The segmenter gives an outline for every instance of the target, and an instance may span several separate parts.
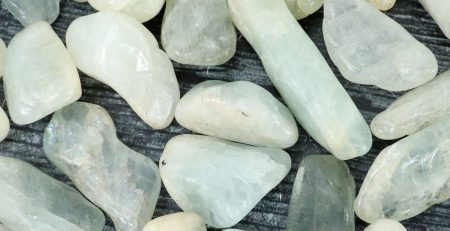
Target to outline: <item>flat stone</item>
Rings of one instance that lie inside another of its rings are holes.
[[[173,119],[176,105],[180,97],[180,93],[173,66],[166,54],[160,49],[154,36],[140,23],[134,18],[118,12],[100,12],[94,14],[78,18],[69,27],[66,34],[66,41],[68,49],[78,68],[88,75],[110,86],[124,98],[143,121],[153,128],[162,129],[168,126]]]
[[[81,85],[77,69],[67,51],[63,43],[47,22],[38,22],[27,27],[22,31],[15,35],[10,42],[6,53],[4,79],[5,95],[9,113],[13,122],[20,125],[31,124],[61,108],[74,102],[81,97]]]
[[[70,178],[78,189],[91,201],[106,212],[112,219],[117,231],[140,231],[152,217],[160,191],[161,183],[157,167],[153,161],[129,148],[117,139],[114,123],[106,110],[99,106],[85,103],[75,103],[55,113],[44,133],[44,150],[50,161]]]
[[[370,169],[362,185],[354,204],[356,214],[363,220],[369,223],[385,218],[399,221],[413,217],[424,211],[431,206],[446,200],[450,198],[450,191],[448,187],[450,179],[450,120],[445,120],[428,127],[419,132],[407,137],[388,147],[379,154]]]
[[[407,231],[407,230],[402,224],[397,221],[386,219],[381,219],[379,220],[378,220],[364,229],[364,231]]]
[[[345,162],[330,155],[312,155],[304,158],[300,164],[294,184],[290,202],[287,220],[287,231],[308,230],[344,230],[348,231],[355,230],[355,226],[353,204],[355,197],[355,183]]]
[[[438,69],[436,57],[427,47],[418,41],[405,29],[395,21],[370,5],[367,1],[357,0],[324,0],[324,12],[323,31],[325,43],[330,57],[343,76],[350,81],[361,84],[374,85],[389,91],[403,91],[417,87],[427,82],[436,76]]]
[[[246,216],[257,203],[287,175],[291,166],[291,160],[289,155],[281,149],[257,147],[221,140],[213,137],[194,135],[181,135],[173,138],[168,142],[164,150],[159,163],[162,180],[167,191],[182,210],[199,214],[208,225],[218,228],[224,228],[233,226]]]
[[[200,216],[194,213],[184,212],[177,213],[171,214],[156,218],[151,221],[144,227],[143,231],[166,231],[164,230],[171,231],[206,231],[206,225],[203,220]]]
[[[394,5],[396,1],[397,0],[368,0],[368,2],[378,9],[384,11],[390,10]]]
[[[23,26],[27,26],[40,21],[45,21],[50,24],[54,22],[58,16],[60,12],[59,6],[60,4],[60,0],[3,0],[3,6],[5,6]]]
[[[182,98],[177,106],[175,116],[178,123],[184,127],[189,129],[197,133],[208,135],[236,142],[259,146],[287,148],[295,144],[298,139],[298,129],[294,118],[288,108],[276,99],[273,95],[263,88],[250,82],[245,81],[229,82],[210,80],[199,84],[186,93]]]
[[[389,140],[396,139],[415,133],[432,124],[450,117],[450,90],[450,70],[443,73],[434,80],[422,86],[407,93],[399,98],[388,108],[376,116],[371,123],[371,128],[374,135],[381,139]]]
[[[197,0],[193,1],[179,0],[167,0],[166,5],[161,33],[161,43],[170,58],[178,63],[196,65],[219,65],[225,63],[234,56],[236,49],[237,38],[235,29],[230,17],[226,0]]]
[[[0,77],[2,77],[4,72],[4,67],[6,51],[6,47],[2,39],[0,37]]]
[[[323,4],[323,0],[285,0],[285,2],[292,14],[296,19],[303,19],[319,10],[322,6]]]
[[[118,11],[129,15],[135,18],[141,22],[145,22],[151,19],[157,15],[161,10],[166,0],[88,0],[89,4],[94,8],[99,11]]]
[[[361,114],[345,90],[339,82],[318,49],[291,14],[283,1],[275,0],[228,0],[229,6],[233,21],[241,32],[253,47],[260,57],[269,77],[298,121],[313,138],[325,148],[340,159],[350,159],[366,154],[372,145],[372,137],[368,126]]]
[[[450,39],[450,19],[449,15],[450,9],[450,1],[446,0],[419,0],[419,1],[422,5],[433,18],[439,26],[445,35]]]
[[[68,186],[50,177],[31,165],[19,160],[6,157],[0,157],[0,195],[1,199],[0,208],[0,230],[9,231],[22,231],[26,230],[33,231],[81,231],[85,230],[94,231],[101,231],[105,223],[105,218],[103,214],[100,210],[85,199],[79,192]]]

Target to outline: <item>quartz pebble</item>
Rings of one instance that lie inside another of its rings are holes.
[[[371,4],[378,9],[384,11],[390,10],[394,5],[396,1],[397,0],[368,0],[370,4]]]
[[[3,4],[14,16],[23,26],[27,26],[40,21],[45,21],[51,24],[55,21],[58,16],[60,12],[59,6],[60,4],[60,0],[2,0]]]
[[[323,0],[285,0],[285,2],[292,14],[296,19],[303,19],[319,10],[322,6],[323,4]]]
[[[237,38],[234,26],[231,20],[227,6],[226,0],[167,0],[161,34],[161,43],[170,58],[175,61],[183,64],[200,65],[219,65],[225,63],[235,55]]]
[[[5,94],[8,107],[9,113],[13,122],[20,125],[29,124],[35,122],[61,108],[74,102],[81,97],[81,86],[79,76],[76,68],[64,45],[48,23],[44,22],[38,22],[27,27],[16,35],[11,41],[6,52],[4,79]]]
[[[127,14],[135,18],[141,22],[145,22],[151,19],[157,15],[161,10],[166,0],[88,0],[89,4],[94,8],[99,11],[119,11],[123,13]]]
[[[320,52],[295,19],[290,13],[283,1],[275,0],[228,0],[229,6],[233,20],[238,28],[254,48],[261,59],[269,77],[298,121],[313,138],[330,152],[340,159],[350,159],[366,154],[372,145],[372,138],[369,127],[345,90],[336,78]]]
[[[379,220],[378,220],[364,229],[364,231],[407,231],[407,230],[402,224],[397,221],[386,219],[381,219]]]
[[[194,213],[184,212],[175,213],[156,218],[151,221],[144,227],[143,231],[201,231],[207,231],[206,226],[202,218],[198,215]]]
[[[246,81],[228,82],[212,80],[206,81],[194,87],[182,98],[177,106],[175,116],[178,123],[187,128],[195,132],[237,142],[260,146],[287,148],[295,144],[298,138],[298,129],[294,118],[289,110],[271,94],[263,88],[255,84]]]
[[[168,126],[173,119],[176,105],[180,97],[178,84],[172,64],[167,56],[159,47],[155,38],[143,25],[133,18],[118,12],[100,12],[94,14],[78,18],[69,27],[66,34],[66,40],[68,49],[79,69],[88,75],[110,86],[124,98],[138,115],[142,119],[151,127],[157,129],[162,129]]]
[[[350,81],[361,84],[375,85],[383,89],[391,91],[403,91],[417,87],[434,78],[438,70],[437,60],[433,53],[425,46],[418,41],[406,30],[399,24],[381,12],[372,7],[368,2],[361,0],[324,0],[324,7],[323,35],[329,55],[343,76]]]
[[[419,132],[407,137],[384,149],[377,157],[370,169],[362,185],[354,204],[356,214],[363,220],[369,223],[385,218],[399,221],[410,218],[417,215],[433,205],[446,200],[450,198],[450,191],[448,187],[450,180],[450,120],[445,120],[428,127]]]
[[[449,15],[450,9],[450,1],[448,0],[419,0],[419,1],[422,5],[433,18],[439,26],[445,35],[450,39],[450,19]]]
[[[10,123],[8,118],[6,114],[2,108],[0,106],[0,141],[3,141],[7,136],[9,132],[10,128]]]
[[[88,201],[77,191],[43,173],[34,167],[20,160],[4,157],[0,157],[0,196],[1,200],[0,207],[0,230],[9,231],[79,231],[87,230],[92,231],[101,231],[105,223],[105,218],[102,212]]]
[[[0,77],[2,77],[4,72],[5,57],[6,51],[6,47],[2,39],[0,37]]]
[[[167,143],[159,162],[161,177],[167,191],[179,206],[186,212],[194,212],[200,215],[208,225],[218,228],[231,227],[245,217],[257,203],[287,175],[291,166],[291,160],[289,155],[281,149],[256,147],[226,141],[211,137],[195,135],[181,135],[173,138]]]
[[[75,103],[55,113],[53,117],[45,131],[44,140],[44,150],[50,161],[66,174],[73,181],[76,186],[88,199],[101,208],[111,217],[118,231],[141,231],[144,226],[152,217],[160,191],[161,182],[157,167],[154,162],[142,155],[132,150],[118,140],[113,122],[106,110],[99,106],[85,103]]]

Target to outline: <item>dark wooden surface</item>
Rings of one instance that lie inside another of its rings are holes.
[[[174,122],[170,127],[161,131],[153,130],[140,120],[123,99],[109,87],[82,74],[83,95],[81,101],[98,104],[106,108],[113,118],[117,128],[119,138],[130,147],[157,162],[166,142],[175,135],[190,132]],[[293,166],[289,174],[283,182],[269,193],[235,228],[247,230],[285,230],[286,218],[291,189],[298,166],[303,157],[312,154],[325,154],[327,153],[302,130],[299,142],[293,147],[287,150],[293,159]],[[182,65],[174,63],[182,94],[196,84],[207,79],[236,80],[247,80],[258,84],[280,97],[267,77],[258,57],[245,39],[239,35],[238,50],[234,58],[224,65],[215,67],[199,67]],[[426,44],[436,55],[439,62],[439,74],[450,67],[450,42],[416,0],[398,0],[396,6],[387,14],[402,25],[420,41]],[[9,135],[0,145],[0,155],[18,158],[27,161],[46,173],[68,184],[73,185],[68,179],[47,160],[42,148],[43,131],[50,120],[50,116],[28,126],[12,125]],[[354,100],[368,122],[401,94],[388,92],[372,86],[364,86],[351,83],[343,79],[328,57],[324,44],[321,30],[322,10],[300,22],[300,23],[324,55],[339,79]],[[402,222],[409,230],[450,230],[450,200],[432,207],[418,216]],[[87,3],[80,3],[70,0],[61,0],[61,13],[53,27],[62,40],[69,24],[78,17],[95,12]],[[393,143],[375,139],[372,150],[367,155],[347,162],[355,179],[358,189],[376,155],[385,147]],[[0,12],[0,37],[8,44],[12,37],[23,28],[3,7]],[[180,210],[163,186],[154,216],[156,217]],[[159,39],[162,18],[162,12],[156,17],[144,25]],[[357,219],[357,230],[362,230],[367,225]],[[115,230],[109,218],[104,230]],[[3,87],[0,85],[0,100],[4,99]],[[7,111],[6,104],[2,107]]]

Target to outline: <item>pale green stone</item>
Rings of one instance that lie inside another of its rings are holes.
[[[386,11],[392,8],[394,5],[396,1],[397,0],[368,0],[368,2],[378,9],[384,11]]]
[[[0,77],[3,76],[4,71],[4,67],[6,51],[6,47],[2,39],[0,37]]]
[[[186,212],[178,212],[180,213],[175,213],[159,217],[154,219],[145,225],[143,231],[207,231],[206,225],[203,220],[200,216],[194,213]]]
[[[165,0],[88,0],[89,4],[94,8],[99,11],[115,11],[124,13],[129,15],[135,18],[141,22],[145,22],[151,19],[157,15],[163,7]]]
[[[379,220],[378,220],[364,229],[364,231],[407,231],[407,230],[402,224],[397,221],[386,219],[381,219]]]
[[[41,21],[45,21],[51,24],[55,21],[58,16],[60,12],[59,6],[60,4],[60,0],[2,0],[3,4],[15,17],[19,21],[25,26]]]
[[[319,10],[322,6],[323,4],[323,0],[285,0],[285,2],[292,14],[296,19],[303,19]]]
[[[449,15],[450,9],[450,1],[446,0],[419,0],[419,1],[429,14],[430,14],[446,36],[450,39],[450,19]]]

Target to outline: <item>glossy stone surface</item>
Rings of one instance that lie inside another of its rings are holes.
[[[160,191],[161,184],[157,166],[151,160],[129,148],[118,140],[112,119],[102,107],[93,104],[81,103],[75,103],[55,113],[45,131],[44,140],[44,150],[49,160],[68,176],[82,193],[91,201],[106,212],[112,218],[117,231],[140,231],[152,217]]]
[[[175,106],[179,99],[180,94],[176,77],[172,64],[166,54],[160,49],[154,36],[140,23],[134,18],[118,12],[101,12],[78,18],[69,27],[66,34],[66,41],[68,49],[78,68],[88,75],[110,86],[124,98],[143,121],[153,128],[161,130],[170,124],[174,116]]]
[[[386,11],[392,8],[394,5],[396,1],[397,0],[368,0],[368,2],[378,9],[384,11]]]
[[[300,164],[294,184],[290,201],[289,210],[287,220],[287,231],[307,230],[316,231],[325,230],[344,230],[348,231],[355,230],[355,225],[353,205],[355,197],[355,183],[345,162],[330,155],[312,155],[304,158]]]
[[[0,37],[0,77],[3,76],[4,70],[5,59],[6,51],[6,47],[2,39]]]
[[[8,118],[4,110],[0,107],[0,141],[4,140],[7,136],[9,132],[10,128],[10,123]]]
[[[323,4],[323,0],[284,0],[289,9],[294,17],[297,19],[302,19],[314,13],[321,8]]]
[[[402,91],[411,89],[419,86],[434,78],[438,70],[437,60],[433,53],[424,45],[415,39],[406,29],[383,13],[371,6],[367,1],[359,0],[324,0],[324,12],[323,31],[325,42],[329,55],[344,77],[350,81],[361,84],[374,85],[389,91]]]
[[[434,80],[418,88],[411,91],[400,97],[388,108],[376,116],[372,121],[371,125],[372,133],[379,138],[387,140],[396,139],[412,134],[434,123],[450,117],[450,70],[441,74]]]
[[[177,106],[175,116],[178,123],[184,127],[189,129],[197,133],[208,135],[236,142],[259,146],[287,148],[295,144],[298,139],[298,129],[294,118],[288,108],[276,99],[273,95],[263,88],[255,84],[246,81],[228,82],[211,80],[200,83],[185,94],[182,98]]]
[[[165,0],[88,0],[89,4],[97,10],[100,11],[118,11],[129,15],[135,18],[141,22],[145,22],[151,19],[157,15],[163,7]]]
[[[161,43],[170,58],[178,63],[196,65],[219,65],[225,63],[235,55],[237,38],[235,29],[229,14],[226,0],[167,0],[161,34]]]
[[[384,149],[377,157],[370,169],[362,185],[359,193],[355,201],[355,212],[361,219],[369,223],[375,222],[376,220],[385,218],[400,221],[417,215],[433,205],[446,200],[450,198],[450,192],[448,185],[450,182],[450,120],[444,120],[407,137]]]
[[[6,7],[23,26],[27,26],[40,21],[45,21],[51,24],[55,21],[58,16],[60,12],[59,8],[60,0],[3,0],[2,5]]]
[[[422,5],[433,18],[435,21],[439,26],[445,35],[450,39],[450,19],[449,15],[450,9],[450,1],[446,0],[419,0],[419,1]]]
[[[15,36],[10,42],[6,53],[4,79],[5,95],[8,106],[9,113],[13,122],[20,125],[29,124],[35,122],[59,109],[76,101],[81,95],[81,86],[79,76],[76,68],[64,45],[47,22],[40,22],[29,26]]]
[[[186,212],[194,212],[200,215],[208,225],[218,228],[224,228],[233,226],[246,216],[257,203],[287,175],[291,166],[291,160],[289,155],[281,149],[256,147],[221,140],[213,137],[194,135],[181,135],[173,138],[167,143],[159,162],[162,180],[167,191],[179,206]]]
[[[238,28],[253,47],[261,59],[269,77],[298,121],[316,141],[340,159],[349,159],[366,154],[372,145],[372,139],[369,128],[364,119],[347,93],[336,78],[318,49],[292,16],[284,3],[277,0],[228,0],[229,6],[233,20]]]
[[[206,231],[206,225],[203,220],[200,216],[194,213],[184,212],[177,213],[171,214],[156,218],[151,221],[144,227],[143,231]]]
[[[0,208],[0,230],[9,231],[84,231],[101,231],[105,222],[105,218],[102,212],[88,201],[77,191],[43,173],[31,165],[19,160],[6,157],[0,157],[0,195],[1,199]]]
[[[396,221],[387,219],[381,219],[379,220],[378,220],[364,229],[364,231],[407,231],[407,229],[400,223]]]

